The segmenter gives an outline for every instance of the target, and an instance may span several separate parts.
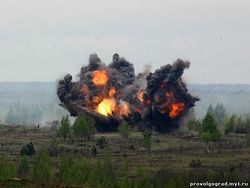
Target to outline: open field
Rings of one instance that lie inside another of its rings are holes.
[[[149,157],[143,145],[142,141],[143,137],[141,132],[134,132],[130,137],[127,149],[127,159],[131,176],[135,175],[135,170],[138,165],[142,165],[153,174],[164,168],[169,170],[174,173],[192,172],[196,172],[206,173],[212,170],[216,172],[225,174],[233,172],[237,174],[245,180],[250,180],[250,149],[249,140],[246,135],[240,134],[233,134],[223,137],[222,141],[215,143],[205,144],[195,135],[184,133],[179,131],[171,134],[163,134],[153,133],[151,151]],[[2,125],[0,128],[0,154],[7,156],[8,160],[13,161],[18,164],[20,157],[20,149],[29,142],[33,142],[36,150],[45,149],[49,150],[56,139],[58,143],[58,150],[56,155],[51,157],[52,161],[53,174],[56,175],[58,171],[59,160],[60,156],[66,155],[83,156],[87,158],[94,164],[97,160],[102,158],[108,155],[112,157],[115,171],[116,170],[118,174],[125,164],[125,159],[122,152],[123,143],[120,137],[117,133],[97,133],[91,141],[64,141],[58,138],[56,130],[48,127],[43,128],[16,126],[6,126]],[[103,150],[97,147],[97,155],[92,157],[91,148],[96,144],[96,140],[103,136],[107,139],[107,143]],[[192,160],[201,160],[202,166],[194,168],[189,167]],[[32,157],[28,160],[32,161]]]

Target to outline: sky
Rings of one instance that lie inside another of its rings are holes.
[[[106,63],[110,63],[113,54],[118,53],[134,64],[137,73],[143,70],[144,65],[152,64],[152,71],[179,58],[191,61],[191,68],[185,71],[183,77],[187,83],[233,83],[250,84],[250,63],[249,59],[250,49],[250,0],[134,0],[35,0],[0,0],[0,82],[33,81],[56,81],[67,73],[72,74],[75,78],[82,66],[87,64],[89,55],[95,52]]]

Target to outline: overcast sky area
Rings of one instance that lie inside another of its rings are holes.
[[[165,64],[171,63],[178,58],[191,61],[191,68],[184,73],[184,77],[187,83],[235,83],[250,84],[250,0],[244,0],[123,0],[110,0],[106,1],[98,0],[42,0],[38,1],[30,0],[0,0],[0,82],[9,81],[56,81],[68,72],[74,76],[79,73],[81,66],[88,63],[88,56],[95,51],[105,63],[110,63],[112,55],[116,52],[134,64],[137,73],[143,70],[145,64],[152,64],[153,70]]]

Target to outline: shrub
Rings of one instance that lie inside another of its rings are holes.
[[[189,166],[193,168],[202,167],[202,162],[199,160],[194,160],[194,159],[190,162]]]
[[[16,168],[14,163],[12,162],[7,161],[6,157],[0,156],[0,183],[2,183],[6,181],[10,178],[15,176],[16,174]]]
[[[29,172],[29,162],[27,157],[26,156],[22,156],[20,160],[20,162],[18,168],[18,175],[23,178],[26,178],[28,176]]]
[[[51,161],[49,155],[47,151],[38,151],[34,158],[33,165],[33,180],[39,183],[42,183],[47,184],[45,183],[50,183],[51,179]]]
[[[73,163],[73,159],[72,157],[68,157],[64,156],[60,158],[59,171],[59,181],[65,185],[68,186],[72,183],[72,181],[71,168]]]
[[[99,160],[97,162],[96,166],[92,172],[90,177],[89,182],[90,183],[92,187],[105,187],[110,188],[108,187],[113,187],[115,182],[115,175],[112,164],[112,161],[110,157],[106,157],[105,159]]]
[[[151,145],[152,141],[151,142],[152,137],[152,133],[150,131],[146,130],[143,134],[143,146],[145,147],[148,154],[149,155],[151,149]]]
[[[20,153],[21,156],[26,155],[30,156],[35,154],[35,150],[34,146],[32,142],[30,142],[30,143],[26,145],[21,148]]]
[[[200,120],[192,119],[190,119],[189,121],[188,119],[187,126],[189,130],[193,130],[197,132],[200,132],[201,130],[201,124]]]
[[[91,170],[88,162],[86,159],[78,157],[75,159],[71,158],[73,157],[69,157],[63,156],[60,161],[59,172],[59,178],[60,182],[67,186],[73,186],[71,185],[77,186],[81,186],[85,184],[88,180],[91,173]]]

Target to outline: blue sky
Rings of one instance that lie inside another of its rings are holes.
[[[70,72],[74,77],[79,73],[81,66],[87,63],[89,54],[96,52],[104,62],[109,63],[113,53],[117,52],[133,63],[137,72],[142,71],[145,64],[152,64],[153,70],[165,64],[172,62],[179,58],[191,61],[191,68],[185,72],[184,77],[187,83],[250,83],[249,73],[250,69],[249,55],[250,49],[250,1],[246,0],[170,0],[106,0],[42,0],[38,1],[30,0],[0,0],[0,81],[55,81],[65,74]]]

